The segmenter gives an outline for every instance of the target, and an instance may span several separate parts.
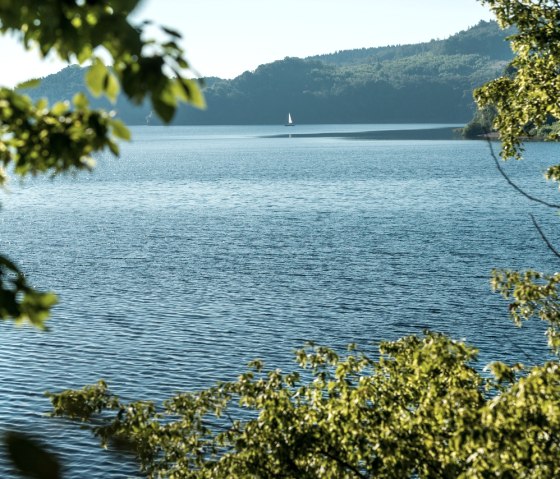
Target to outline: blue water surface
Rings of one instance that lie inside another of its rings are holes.
[[[48,442],[66,464],[66,477],[111,478],[136,477],[136,466],[130,460],[99,450],[96,439],[67,421],[43,417],[50,407],[42,392],[81,387],[102,377],[125,399],[164,399],[177,391],[194,390],[237,376],[251,359],[262,358],[270,367],[293,368],[293,351],[309,339],[341,350],[351,341],[373,350],[379,341],[422,332],[427,327],[465,340],[480,347],[480,367],[495,359],[536,364],[548,356],[543,326],[536,321],[516,330],[507,317],[507,304],[489,290],[489,277],[492,267],[535,268],[553,273],[559,265],[529,220],[532,212],[552,240],[557,239],[557,215],[531,203],[512,189],[497,172],[484,141],[420,140],[357,140],[333,137],[273,138],[287,132],[281,127],[135,127],[133,143],[122,145],[122,158],[101,157],[93,174],[13,181],[2,197],[0,216],[0,251],[15,260],[37,287],[58,291],[60,299],[47,333],[0,323],[0,429],[31,431]],[[560,145],[536,143],[527,145],[527,161],[506,164],[510,176],[530,192],[552,200],[557,192],[541,178],[545,167],[560,159]],[[427,127],[440,125],[322,125],[294,127],[293,133],[327,133]],[[0,477],[10,477],[5,461],[0,458]]]

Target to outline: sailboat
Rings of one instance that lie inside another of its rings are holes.
[[[287,126],[293,126],[296,124],[293,121],[290,113],[288,113],[288,122],[284,125]]]

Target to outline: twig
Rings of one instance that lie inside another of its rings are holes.
[[[367,479],[367,476],[361,472],[358,468],[351,464],[343,460],[342,458],[335,454],[330,453],[328,450],[319,449],[318,451],[339,464],[339,465],[348,469],[355,474],[358,478],[363,479]]]
[[[527,193],[513,182],[505,172],[501,166],[493,147],[490,139],[487,132],[486,137],[491,156],[493,159],[498,170],[511,187],[530,200],[555,209],[560,209],[560,205],[550,203],[535,197]],[[560,258],[560,253],[552,244],[548,239],[532,214],[529,215],[535,227],[548,248],[554,255]]]
[[[524,196],[530,200],[548,207],[556,209],[560,209],[560,205],[558,204],[550,203],[546,201],[531,195],[526,192],[512,181],[502,168],[500,162],[495,153],[490,139],[487,135],[487,141],[490,151],[492,157],[498,170],[507,182],[517,191]]]
[[[535,227],[539,233],[541,237],[549,249],[553,254],[559,258],[560,258],[560,254],[554,247],[548,239],[540,227],[536,220],[532,214],[530,214],[530,216]]]

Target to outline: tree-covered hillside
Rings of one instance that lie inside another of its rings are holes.
[[[174,122],[180,124],[283,124],[289,110],[297,123],[465,122],[470,119],[474,111],[472,96],[473,89],[500,75],[511,58],[509,45],[505,38],[508,34],[500,30],[495,22],[481,22],[474,27],[444,40],[435,40],[422,44],[351,50],[302,59],[288,58],[258,67],[255,71],[244,73],[233,80],[208,79],[205,91],[208,109],[202,112],[186,106],[180,109]],[[52,100],[68,99],[82,73],[78,67],[71,67],[44,79],[38,90],[32,92],[33,97],[46,96]],[[148,107],[133,107],[124,101],[119,101],[115,107],[120,117],[130,124],[144,124],[154,121]]]
[[[503,39],[514,31],[510,29],[505,32],[499,29],[495,21],[482,21],[477,25],[467,30],[458,33],[444,40],[433,40],[423,43],[347,50],[334,53],[314,56],[309,58],[336,65],[352,65],[399,59],[429,53],[436,55],[454,55],[473,54],[486,56],[494,60],[511,60],[512,54],[509,44]]]

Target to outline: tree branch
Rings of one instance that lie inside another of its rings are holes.
[[[488,132],[485,133],[491,156],[493,159],[498,170],[511,187],[527,198],[532,201],[555,209],[560,209],[560,205],[548,202],[535,197],[527,193],[513,182],[505,172],[502,167],[492,145]],[[530,217],[535,227],[548,248],[554,255],[560,258],[560,253],[552,244],[548,239],[532,214],[529,214]]]
[[[499,160],[495,152],[488,134],[486,134],[487,141],[490,151],[491,156],[493,159],[498,170],[504,178],[514,189],[527,198],[532,201],[546,206],[552,208],[556,209],[560,209],[560,205],[558,204],[550,203],[546,201],[531,195],[526,192],[512,181],[502,168]]]
[[[530,214],[531,219],[534,225],[538,232],[550,251],[556,256],[560,259],[560,254],[554,247],[548,239],[540,227],[533,215],[534,214]]]
[[[346,468],[355,474],[358,478],[363,479],[369,478],[361,472],[358,468],[349,463],[345,461],[337,455],[331,453],[327,450],[323,449],[319,449],[319,452],[323,454],[337,463],[344,468]]]

